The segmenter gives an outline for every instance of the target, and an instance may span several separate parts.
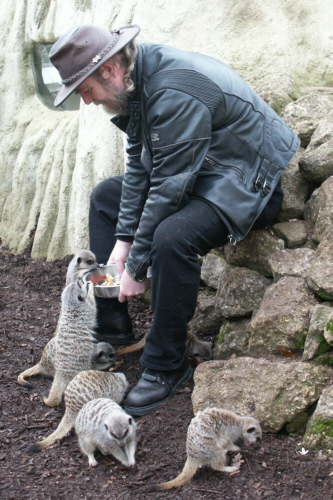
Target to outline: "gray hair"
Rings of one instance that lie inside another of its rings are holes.
[[[124,82],[126,90],[126,94],[129,95],[134,89],[134,84],[131,78],[131,73],[134,67],[136,56],[138,51],[136,42],[133,40],[128,44],[119,52],[108,60],[121,67],[126,69],[124,76]],[[93,73],[96,79],[103,82],[103,80],[100,75],[100,68]]]

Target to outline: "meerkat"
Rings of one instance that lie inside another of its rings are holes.
[[[28,451],[35,452],[48,448],[58,440],[62,439],[73,427],[79,411],[86,403],[94,399],[101,398],[108,398],[119,404],[123,399],[128,388],[128,382],[124,373],[116,373],[91,370],[79,372],[68,385],[64,393],[65,407],[65,413],[56,430],[50,435],[41,441],[28,446]]]
[[[226,466],[226,457],[227,451],[239,451],[242,446],[254,443],[262,437],[262,432],[259,422],[252,417],[242,417],[230,411],[214,407],[199,411],[196,416],[192,419],[188,428],[186,445],[187,459],[182,472],[174,480],[149,487],[151,491],[157,491],[169,489],[183,485],[192,479],[198,469],[203,466],[209,466],[213,469],[218,471],[233,472],[239,469],[239,467],[233,466]]]
[[[66,286],[72,282],[76,282],[79,278],[83,278],[85,274],[94,270],[99,267],[95,255],[89,250],[80,250],[71,260],[67,269],[66,278]],[[59,324],[58,322],[53,336],[56,336],[58,332]]]
[[[54,378],[48,398],[43,396],[44,403],[48,406],[52,407],[60,404],[64,392],[68,384],[79,372],[100,366],[105,369],[114,365],[114,348],[105,342],[104,348],[97,344],[93,333],[96,323],[96,305],[92,284],[84,283],[79,279],[78,281],[67,285],[62,293],[62,303],[59,321],[59,330],[57,335],[50,340],[44,349],[40,362],[36,365],[21,373],[18,377],[18,383],[27,386],[25,378],[33,375],[40,374]]]
[[[96,259],[95,255],[89,250],[81,250],[75,255],[69,264],[67,271],[66,278],[66,287],[69,283],[77,281],[78,278],[82,278],[85,274],[94,270],[98,268],[99,266]]]
[[[189,360],[192,364],[197,365],[204,361],[208,361],[212,359],[212,355],[211,346],[209,342],[199,340],[195,334],[191,332],[188,332],[187,337],[187,356]],[[116,351],[117,355],[121,355],[134,352],[138,350],[143,349],[146,341],[146,337],[148,333],[146,333],[144,337],[137,343],[132,345],[120,348]]]
[[[111,454],[125,466],[135,466],[135,454],[137,442],[136,437],[136,424],[132,416],[128,415],[117,403],[109,399],[103,398],[99,398],[86,403],[79,412],[75,424],[75,429],[77,434],[81,452],[87,456],[89,465],[93,467],[98,464],[93,454],[97,448],[105,455]]]

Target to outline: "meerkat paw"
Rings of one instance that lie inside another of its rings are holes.
[[[88,458],[89,466],[94,467],[95,467],[99,464],[98,463],[95,458],[94,455],[88,455]]]
[[[240,466],[224,466],[222,470],[225,472],[235,472],[239,470],[240,468]]]

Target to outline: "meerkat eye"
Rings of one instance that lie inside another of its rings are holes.
[[[107,424],[103,424],[105,425],[105,429],[108,430],[108,428]]]
[[[87,264],[89,265],[93,265],[94,263],[94,261],[92,260],[87,260]]]
[[[82,302],[84,301],[84,298],[80,295],[78,295],[78,300]]]
[[[123,439],[125,439],[128,433],[128,429],[127,429],[124,434],[122,438]]]
[[[254,427],[249,427],[251,428],[247,429],[247,433],[251,434],[255,432],[256,428]]]

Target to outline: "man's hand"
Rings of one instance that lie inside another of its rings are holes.
[[[131,278],[125,270],[122,275],[120,286],[120,290],[118,298],[119,302],[125,302],[126,300],[130,301],[135,297],[141,296],[144,293],[148,286],[149,282],[147,279],[142,282],[137,282]]]
[[[118,239],[108,260],[107,264],[116,264],[117,270],[120,276],[123,274],[124,270],[124,263],[125,263],[131,247],[132,243],[133,242],[126,242],[119,240]]]

